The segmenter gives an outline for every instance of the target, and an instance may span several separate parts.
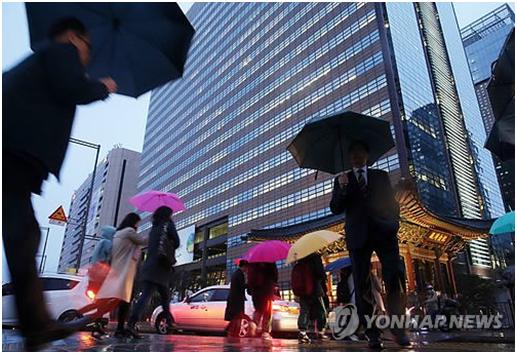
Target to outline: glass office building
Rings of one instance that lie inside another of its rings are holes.
[[[428,24],[424,18],[445,10],[454,20],[449,30],[459,32],[452,7],[438,10],[434,4],[427,6],[409,3],[195,3],[187,14],[196,31],[183,78],[152,92],[141,164],[139,190],[155,189],[175,192],[185,200],[188,210],[174,216],[178,229],[196,226],[193,262],[181,266],[184,270],[195,273],[202,283],[226,282],[224,270],[234,269],[234,259],[242,255],[250,246],[245,237],[250,230],[292,225],[327,215],[334,176],[321,173],[315,179],[315,171],[299,168],[285,148],[310,118],[351,110],[390,121],[397,145],[373,165],[389,172],[395,184],[402,176],[415,178],[421,198],[430,210],[451,216],[482,217],[485,203],[479,185],[467,129],[467,119],[482,119],[475,111],[478,104],[459,97],[457,85],[469,83],[459,77],[446,85],[442,82],[444,75],[463,75],[468,68],[454,68],[460,65],[466,66],[466,60],[444,60],[451,35],[444,35],[439,19]],[[145,231],[151,227],[147,218],[141,227]],[[446,66],[446,73],[440,71],[442,64]],[[429,37],[438,35],[439,42]]]
[[[462,39],[467,56],[470,69],[475,86],[475,91],[480,106],[484,129],[487,135],[491,130],[495,120],[486,88],[488,84],[491,74],[492,63],[496,61],[507,37],[514,27],[515,19],[515,14],[507,3],[492,11],[461,30]],[[509,211],[515,209],[514,162],[502,163],[494,156],[494,162],[496,166],[496,171],[498,179],[498,186],[501,191],[505,208]],[[481,131],[481,126],[477,128]]]

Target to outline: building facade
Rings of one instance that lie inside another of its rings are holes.
[[[117,225],[126,214],[134,210],[127,200],[137,192],[137,184],[139,173],[140,153],[130,150],[117,147],[108,152],[107,157],[97,166],[92,197],[86,229],[86,236],[83,245],[80,267],[83,267],[91,262],[91,256],[97,242],[100,228],[106,225]],[[81,239],[83,235],[83,223],[86,212],[91,181],[91,174],[75,192],[72,198],[68,214],[69,220],[66,226],[58,269],[59,272],[75,272]]]
[[[315,171],[299,168],[285,148],[309,119],[348,110],[390,121],[396,145],[372,166],[388,171],[394,184],[403,176],[415,179],[419,197],[430,211],[452,217],[483,218],[487,212],[497,214],[502,207],[500,197],[487,185],[495,175],[493,164],[484,172],[477,168],[475,162],[487,163],[485,156],[476,157],[481,139],[473,129],[482,122],[464,52],[452,53],[461,41],[452,4],[416,3],[359,3],[195,3],[187,15],[196,30],[183,78],[154,91],[151,97],[138,186],[139,191],[154,189],[175,192],[183,198],[188,210],[174,216],[178,229],[196,226],[193,262],[180,267],[202,284],[223,282],[235,267],[234,260],[242,255],[253,243],[245,238],[251,230],[284,227],[330,215],[329,204],[334,176],[321,173],[315,179]],[[150,223],[147,219],[142,226],[143,233],[149,230]]]
[[[470,69],[475,86],[476,94],[480,105],[483,123],[486,134],[490,133],[495,120],[487,90],[486,89],[491,76],[492,65],[497,59],[509,34],[514,27],[515,23],[515,14],[507,3],[496,9],[475,21],[461,30],[462,39],[468,59]],[[503,163],[494,155],[494,161],[496,168],[499,184],[503,198],[504,204],[507,211],[515,209],[514,161]]]

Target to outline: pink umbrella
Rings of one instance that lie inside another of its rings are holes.
[[[148,191],[134,196],[129,199],[130,203],[137,208],[142,211],[146,211],[153,212],[157,209],[162,206],[166,206],[170,208],[175,212],[186,210],[186,208],[183,202],[178,195],[173,193],[169,193],[158,191]]]
[[[275,240],[273,241],[266,241],[259,244],[253,247],[247,252],[243,258],[244,259],[251,263],[260,263],[258,262],[272,263],[286,258],[291,245],[285,242]]]

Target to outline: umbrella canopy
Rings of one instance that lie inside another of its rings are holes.
[[[490,229],[489,233],[493,235],[502,234],[504,233],[515,232],[515,212],[513,211],[508,213],[507,213],[495,220]]]
[[[178,195],[173,193],[169,193],[158,191],[148,191],[134,196],[129,199],[129,202],[138,209],[142,211],[146,211],[153,212],[157,209],[162,206],[166,206],[170,208],[175,212],[186,210],[186,208],[183,202]]]
[[[286,263],[292,263],[297,261],[313,253],[318,252],[322,250],[329,245],[334,242],[342,238],[341,234],[334,232],[325,230],[321,230],[307,234],[303,236],[295,242],[289,251],[287,258]]]
[[[177,3],[83,3],[77,2],[57,3],[39,3],[31,2],[26,4],[30,35],[31,47],[34,50],[46,43],[48,30],[55,22],[67,17],[74,17],[83,22],[90,34],[92,47],[91,52],[91,62],[87,72],[93,78],[112,77],[117,83],[119,93],[133,97],[137,97],[150,90],[182,76],[187,55],[194,32],[193,28]]]
[[[349,267],[352,265],[351,260],[350,258],[341,258],[329,264],[325,267],[325,271],[331,272],[337,270],[338,270]]]
[[[388,151],[395,146],[391,131],[389,122],[350,111],[347,111],[333,116],[314,119],[307,123],[289,145],[288,149],[300,167],[314,169],[333,174],[342,172],[351,168],[351,164],[348,160],[348,148],[351,143],[358,140],[365,142],[369,148],[369,161],[370,165]]]
[[[484,147],[489,150],[502,161],[507,161],[515,158],[515,124],[514,113],[505,115],[495,122],[485,143]],[[514,99],[510,105],[514,106]]]
[[[275,240],[271,241],[266,241],[259,244],[251,248],[245,255],[242,259],[244,259],[251,263],[259,263],[263,262],[268,263],[275,263],[275,262],[286,258],[291,245],[285,242]]]
[[[492,76],[487,87],[494,115],[497,121],[509,107],[514,114],[514,106],[508,107],[511,101],[514,97],[515,71],[515,30],[513,29],[509,34],[502,48],[497,60],[494,63],[492,69]]]

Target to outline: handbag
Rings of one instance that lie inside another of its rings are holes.
[[[157,254],[158,258],[158,262],[162,265],[167,268],[171,268],[176,263],[174,246],[171,239],[169,237],[168,233],[168,229],[169,223],[165,223],[162,228],[160,235]]]

